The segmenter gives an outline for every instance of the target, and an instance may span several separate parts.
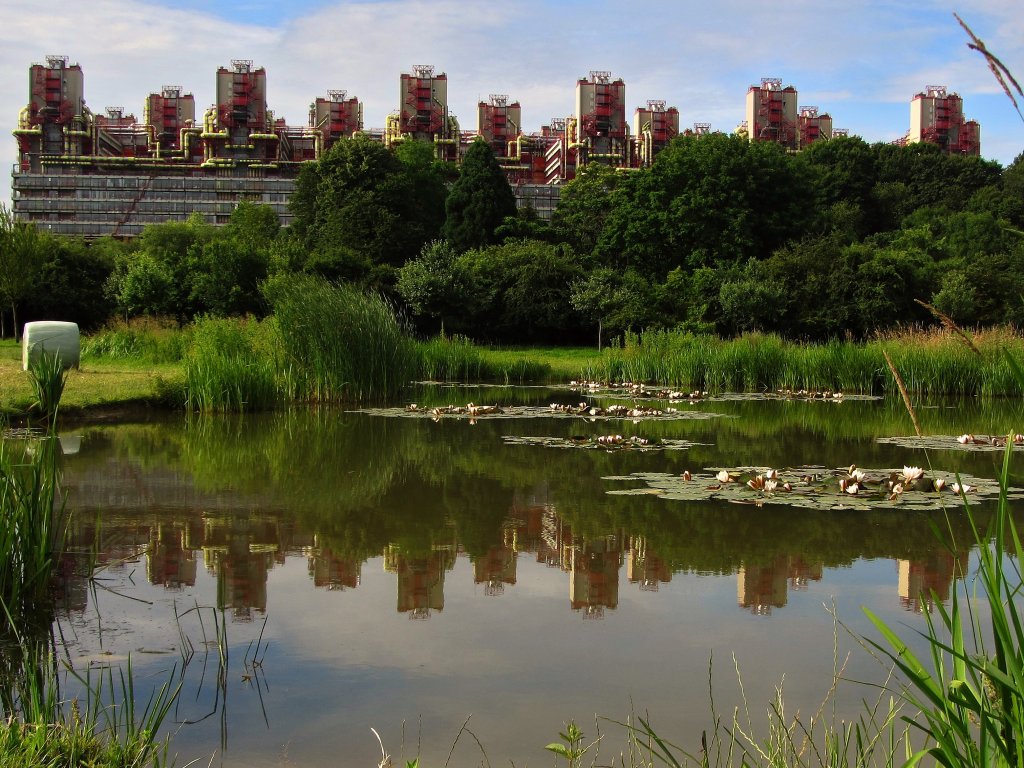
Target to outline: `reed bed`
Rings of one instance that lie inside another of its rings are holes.
[[[288,381],[279,359],[276,330],[272,323],[241,319],[199,318],[192,329],[192,343],[186,358],[185,371],[185,407],[193,412],[240,412],[272,409],[286,402]]]
[[[787,389],[827,389],[862,394],[886,394],[891,388],[883,352],[887,352],[902,374],[909,391],[922,396],[946,395],[995,396],[1019,395],[1021,388],[1004,353],[1024,358],[1024,338],[1011,328],[975,334],[976,353],[956,333],[943,328],[932,330],[908,330],[875,338],[866,342],[832,341],[820,345],[791,342],[774,335],[751,333],[730,341],[663,330],[626,335],[622,341],[607,349],[598,361],[582,366],[583,377],[603,380],[644,382],[693,390],[722,391],[757,391]]]
[[[484,362],[481,348],[475,345],[466,337],[460,335],[448,336],[442,334],[419,344],[418,348],[420,356],[419,377],[424,380],[448,382],[453,381],[478,381],[483,379]]]
[[[264,292],[272,307],[285,359],[284,364],[290,368],[296,399],[313,402],[359,402],[392,398],[415,377],[420,364],[415,343],[397,317],[392,307],[381,297],[365,293],[353,286],[331,283],[321,278],[303,275],[288,275],[265,284]]]

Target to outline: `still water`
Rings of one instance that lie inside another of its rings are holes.
[[[648,714],[658,732],[695,753],[711,724],[709,681],[720,713],[743,705],[736,674],[738,665],[755,730],[780,683],[789,713],[813,713],[829,688],[835,664],[849,655],[844,678],[880,682],[886,673],[832,617],[832,610],[853,634],[875,636],[860,607],[867,606],[908,635],[924,626],[925,590],[944,600],[973,561],[962,509],[926,510],[880,501],[874,509],[831,509],[608,493],[646,485],[632,473],[680,474],[724,467],[900,467],[907,464],[995,479],[1000,452],[922,449],[876,442],[878,438],[913,434],[911,422],[898,402],[726,400],[679,406],[687,418],[596,421],[552,414],[470,419],[395,412],[301,411],[260,416],[84,426],[65,435],[64,480],[78,551],[96,550],[97,579],[77,581],[57,623],[68,659],[79,669],[118,663],[130,654],[140,686],[181,677],[173,746],[180,760],[228,766],[374,765],[381,757],[373,726],[391,754],[442,766],[458,736],[451,765],[551,765],[545,746],[574,718],[590,738],[605,733],[600,762],[609,763],[625,743],[617,720]],[[969,401],[925,407],[918,414],[928,434],[1004,433],[1024,427],[1019,405]],[[582,399],[567,390],[438,388],[411,394],[421,407],[469,401],[540,407]],[[568,439],[616,433],[672,443],[673,451],[574,447]],[[853,715],[875,689],[850,681],[839,688],[839,713]],[[930,524],[955,532],[952,551],[937,543]],[[568,448],[516,440],[543,437]]]

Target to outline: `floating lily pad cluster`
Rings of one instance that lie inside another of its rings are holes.
[[[826,510],[909,509],[928,510],[962,505],[965,498],[995,498],[999,493],[998,481],[983,478],[939,472],[929,477],[919,468],[861,470],[855,467],[834,469],[817,466],[803,466],[798,468],[776,469],[760,467],[716,468],[680,475],[661,473],[641,473],[603,478],[608,481],[644,483],[641,487],[609,490],[612,495],[657,495],[666,499],[689,501],[718,500],[759,506],[771,504]],[[1024,491],[1014,488],[1009,490],[1010,498],[1024,498]]]
[[[681,420],[706,419],[729,416],[722,414],[666,408],[648,408],[637,406],[630,407],[620,406],[599,407],[584,403],[573,406],[553,404],[546,407],[532,406],[502,406],[492,405],[482,406],[471,403],[464,406],[451,405],[435,407],[426,407],[411,403],[403,408],[376,408],[360,409],[354,412],[371,414],[376,416],[442,419],[449,418],[476,420],[482,418],[584,418],[591,421],[616,419],[637,421],[653,419],[662,420]]]
[[[901,436],[877,438],[876,442],[910,448],[937,450],[959,450],[976,452],[997,451],[1005,450],[1008,440],[1007,436],[992,436],[965,434],[958,436],[947,435],[917,436]],[[1010,436],[1009,440],[1014,450],[1024,450],[1024,435],[1017,434]]]
[[[786,389],[778,389],[775,393],[765,393],[769,398],[773,394],[776,398],[802,400],[817,400],[829,402],[841,402],[845,399],[845,395],[841,391],[825,390],[810,390],[802,389],[798,390]]]
[[[674,401],[688,401],[695,402],[708,397],[708,392],[697,390],[687,392],[663,388],[651,388],[643,383],[626,382],[612,383],[585,380],[581,381],[573,381],[569,382],[569,388],[575,391],[583,391],[593,395],[602,394]]]
[[[638,400],[667,400],[672,403],[684,405],[705,402],[786,400],[796,400],[839,403],[846,401],[869,401],[882,400],[881,396],[864,394],[847,394],[831,390],[801,390],[781,389],[774,392],[741,392],[712,394],[706,391],[686,392],[631,383],[611,383],[588,381],[571,381],[568,386],[571,391],[580,392],[587,395]]]
[[[519,445],[562,448],[600,449],[610,451],[626,450],[633,451],[642,451],[686,450],[700,443],[676,439],[657,439],[634,436],[626,437],[614,433],[613,435],[557,437],[549,436],[503,436],[502,440],[508,445]]]

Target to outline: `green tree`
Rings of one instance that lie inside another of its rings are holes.
[[[558,343],[577,340],[581,332],[581,317],[570,307],[571,284],[581,276],[581,269],[573,251],[568,246],[528,240],[519,240],[467,252],[457,257],[456,268],[463,286],[461,326],[451,329],[480,340]]]
[[[117,263],[107,283],[107,291],[119,310],[127,317],[141,314],[177,316],[180,304],[175,297],[179,295],[174,274],[167,264],[148,251],[141,251],[122,257]]]
[[[19,306],[37,287],[45,257],[45,240],[34,225],[15,221],[11,211],[0,204],[0,305],[5,309],[0,311],[0,336],[4,336],[3,311],[10,309],[14,337],[17,342],[19,336],[17,311]]]
[[[453,319],[458,318],[462,311],[461,306],[464,295],[464,288],[461,276],[456,267],[457,255],[448,241],[438,240],[427,244],[416,258],[409,261],[398,270],[397,293],[409,307],[412,315],[421,321],[430,322],[430,327],[420,329],[429,332],[435,332],[446,326],[450,327]]]
[[[772,142],[750,142],[740,136],[712,135],[678,137],[658,154],[650,170],[637,171],[613,193],[613,209],[597,245],[596,253],[608,266],[632,267],[660,282],[671,269],[744,263],[750,258],[766,258],[776,247],[804,231],[812,216],[812,190],[805,174],[799,174],[783,149]]]
[[[587,164],[576,177],[561,188],[558,203],[552,218],[552,227],[564,241],[570,243],[577,252],[585,256],[593,252],[614,206],[613,194],[623,181],[626,176],[612,168],[596,163]]]
[[[26,299],[24,316],[30,319],[47,319],[74,322],[84,329],[94,329],[105,323],[116,310],[105,291],[105,285],[113,267],[113,258],[102,243],[88,245],[83,240],[41,233],[45,256],[40,268],[40,277],[34,289]]]
[[[654,289],[646,279],[634,270],[619,271],[606,267],[597,267],[572,283],[570,297],[570,303],[574,309],[591,322],[597,324],[599,351],[602,345],[602,336],[606,334],[614,336],[630,329],[643,329],[660,323]]]
[[[419,154],[409,149],[410,164],[405,164],[394,152],[362,135],[337,141],[317,162],[303,165],[290,204],[295,216],[294,228],[309,250],[332,255],[328,260],[352,266],[359,265],[366,273],[379,264],[396,268],[415,255],[425,243],[438,236],[441,224],[436,207],[420,205],[421,199],[435,199],[444,182],[440,170],[424,167]]]
[[[459,253],[496,243],[495,231],[507,217],[516,216],[516,206],[514,194],[488,143],[480,137],[472,142],[463,159],[459,176],[449,191],[445,204],[446,219],[443,231],[445,237]]]

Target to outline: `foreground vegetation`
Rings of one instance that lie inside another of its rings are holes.
[[[0,750],[0,766],[135,768],[167,764],[168,741],[157,736],[178,692],[169,681],[143,701],[137,701],[131,663],[116,675],[111,667],[81,676],[69,665],[66,671],[82,685],[83,697],[68,701],[61,697],[61,664],[58,660],[59,645],[53,633],[54,607],[63,587],[60,574],[67,563],[68,520],[60,490],[60,447],[54,428],[65,376],[59,360],[44,356],[31,367],[28,376],[46,429],[31,432],[21,439],[0,438],[0,616]]]

